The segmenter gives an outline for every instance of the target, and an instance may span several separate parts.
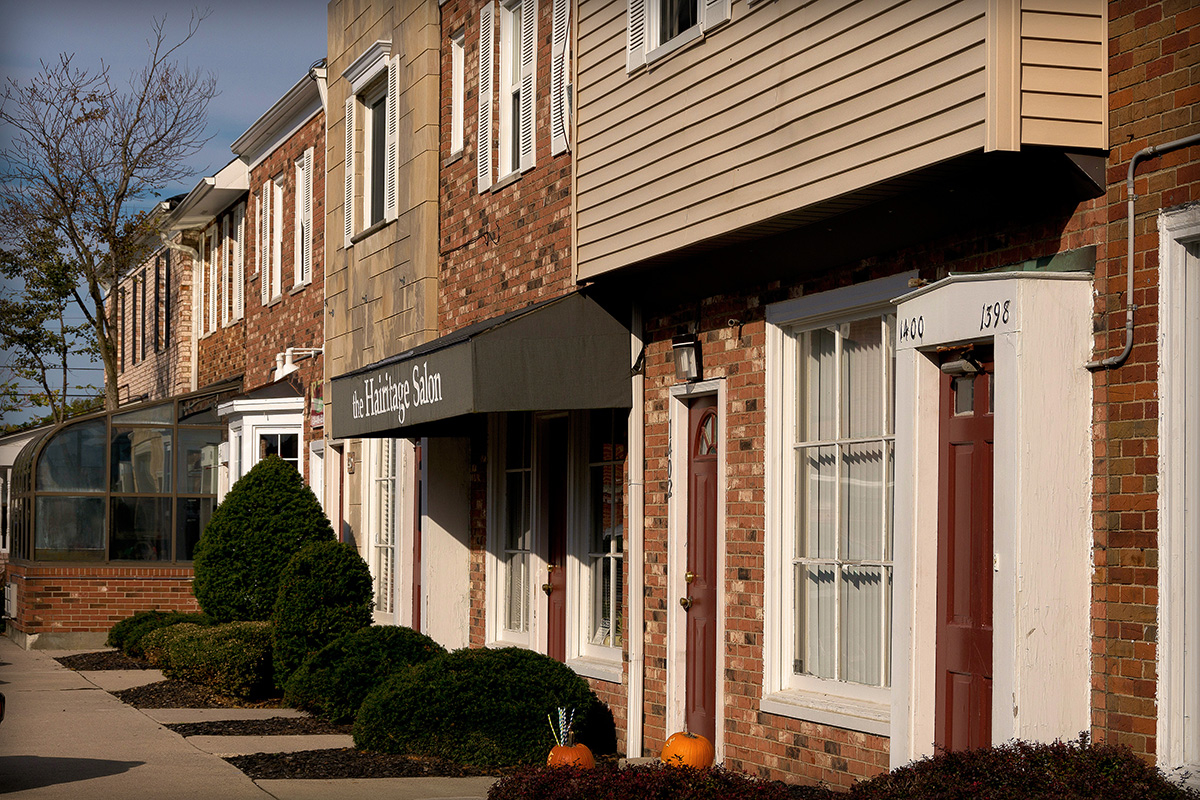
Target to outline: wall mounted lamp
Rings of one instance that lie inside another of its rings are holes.
[[[677,381],[686,382],[693,382],[700,379],[702,370],[700,345],[698,338],[695,334],[686,334],[673,337],[672,342],[672,349]]]
[[[273,380],[277,381],[293,372],[298,371],[299,367],[295,363],[296,356],[311,357],[323,353],[323,348],[305,348],[289,347],[283,352],[276,354],[276,368],[273,374]]]

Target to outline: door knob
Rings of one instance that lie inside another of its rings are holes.
[[[686,610],[689,610],[693,604],[693,599],[690,597],[681,597],[679,600],[680,605]]]
[[[696,579],[696,574],[692,571],[687,571],[684,576],[686,584],[690,584]]]
[[[549,596],[555,588],[553,584],[549,583],[544,583],[541,588],[544,592]]]

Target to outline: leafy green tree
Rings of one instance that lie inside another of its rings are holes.
[[[179,64],[177,53],[194,35],[207,13],[193,15],[184,38],[172,45],[165,34],[165,18],[155,20],[145,67],[120,84],[103,64],[93,71],[76,67],[69,53],[42,65],[41,72],[24,85],[9,78],[0,97],[0,124],[10,136],[0,155],[0,243],[16,251],[33,232],[48,226],[65,246],[70,285],[82,287],[71,295],[89,325],[104,371],[105,404],[110,410],[118,407],[117,312],[112,288],[157,247],[162,217],[149,211],[160,188],[175,184],[196,174],[187,162],[206,145],[207,107],[216,92],[216,78]]]
[[[78,272],[77,265],[64,254],[61,241],[50,223],[43,223],[20,230],[23,240],[17,249],[0,249],[0,273],[6,280],[6,289],[0,297],[0,349],[9,353],[8,368],[16,378],[0,387],[0,414],[32,407],[49,409],[43,420],[57,424],[65,419],[77,397],[72,397],[73,391],[85,391],[85,397],[96,393],[95,387],[71,385],[68,361],[72,356],[94,362],[97,350],[89,335],[89,325],[72,325],[67,319],[76,290],[74,279]],[[22,383],[36,385],[38,390],[30,392]]]

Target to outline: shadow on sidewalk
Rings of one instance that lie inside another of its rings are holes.
[[[44,757],[28,755],[0,756],[0,794],[120,774],[145,763],[141,761],[122,761],[99,759],[56,757]]]

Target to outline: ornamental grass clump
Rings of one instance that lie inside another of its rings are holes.
[[[310,542],[335,540],[333,530],[316,497],[293,465],[274,456],[268,456],[237,481],[214,512],[197,545],[194,563],[193,591],[203,611],[223,622],[237,620],[270,620],[278,594],[280,575],[293,555]]]
[[[205,626],[215,624],[216,620],[206,614],[169,611],[152,610],[138,613],[116,623],[109,632],[106,644],[119,650],[126,655],[133,658],[145,658],[142,641],[146,635],[158,629],[184,623],[191,623]]]
[[[279,579],[279,589],[273,615],[275,676],[281,689],[307,657],[332,641],[369,625],[372,620],[372,579],[368,566],[352,545],[331,541],[308,543],[290,559]]]
[[[397,674],[365,698],[354,723],[355,746],[365,750],[433,756],[464,765],[489,767],[544,763],[554,741],[544,716],[561,706],[575,709],[576,738],[597,753],[612,753],[616,746],[611,715],[595,696],[586,681],[560,662],[522,648],[459,650]]]
[[[338,723],[351,722],[367,695],[391,675],[446,654],[446,650],[432,639],[409,628],[396,626],[369,626],[344,635],[307,657],[285,683],[285,700],[288,704]]]

